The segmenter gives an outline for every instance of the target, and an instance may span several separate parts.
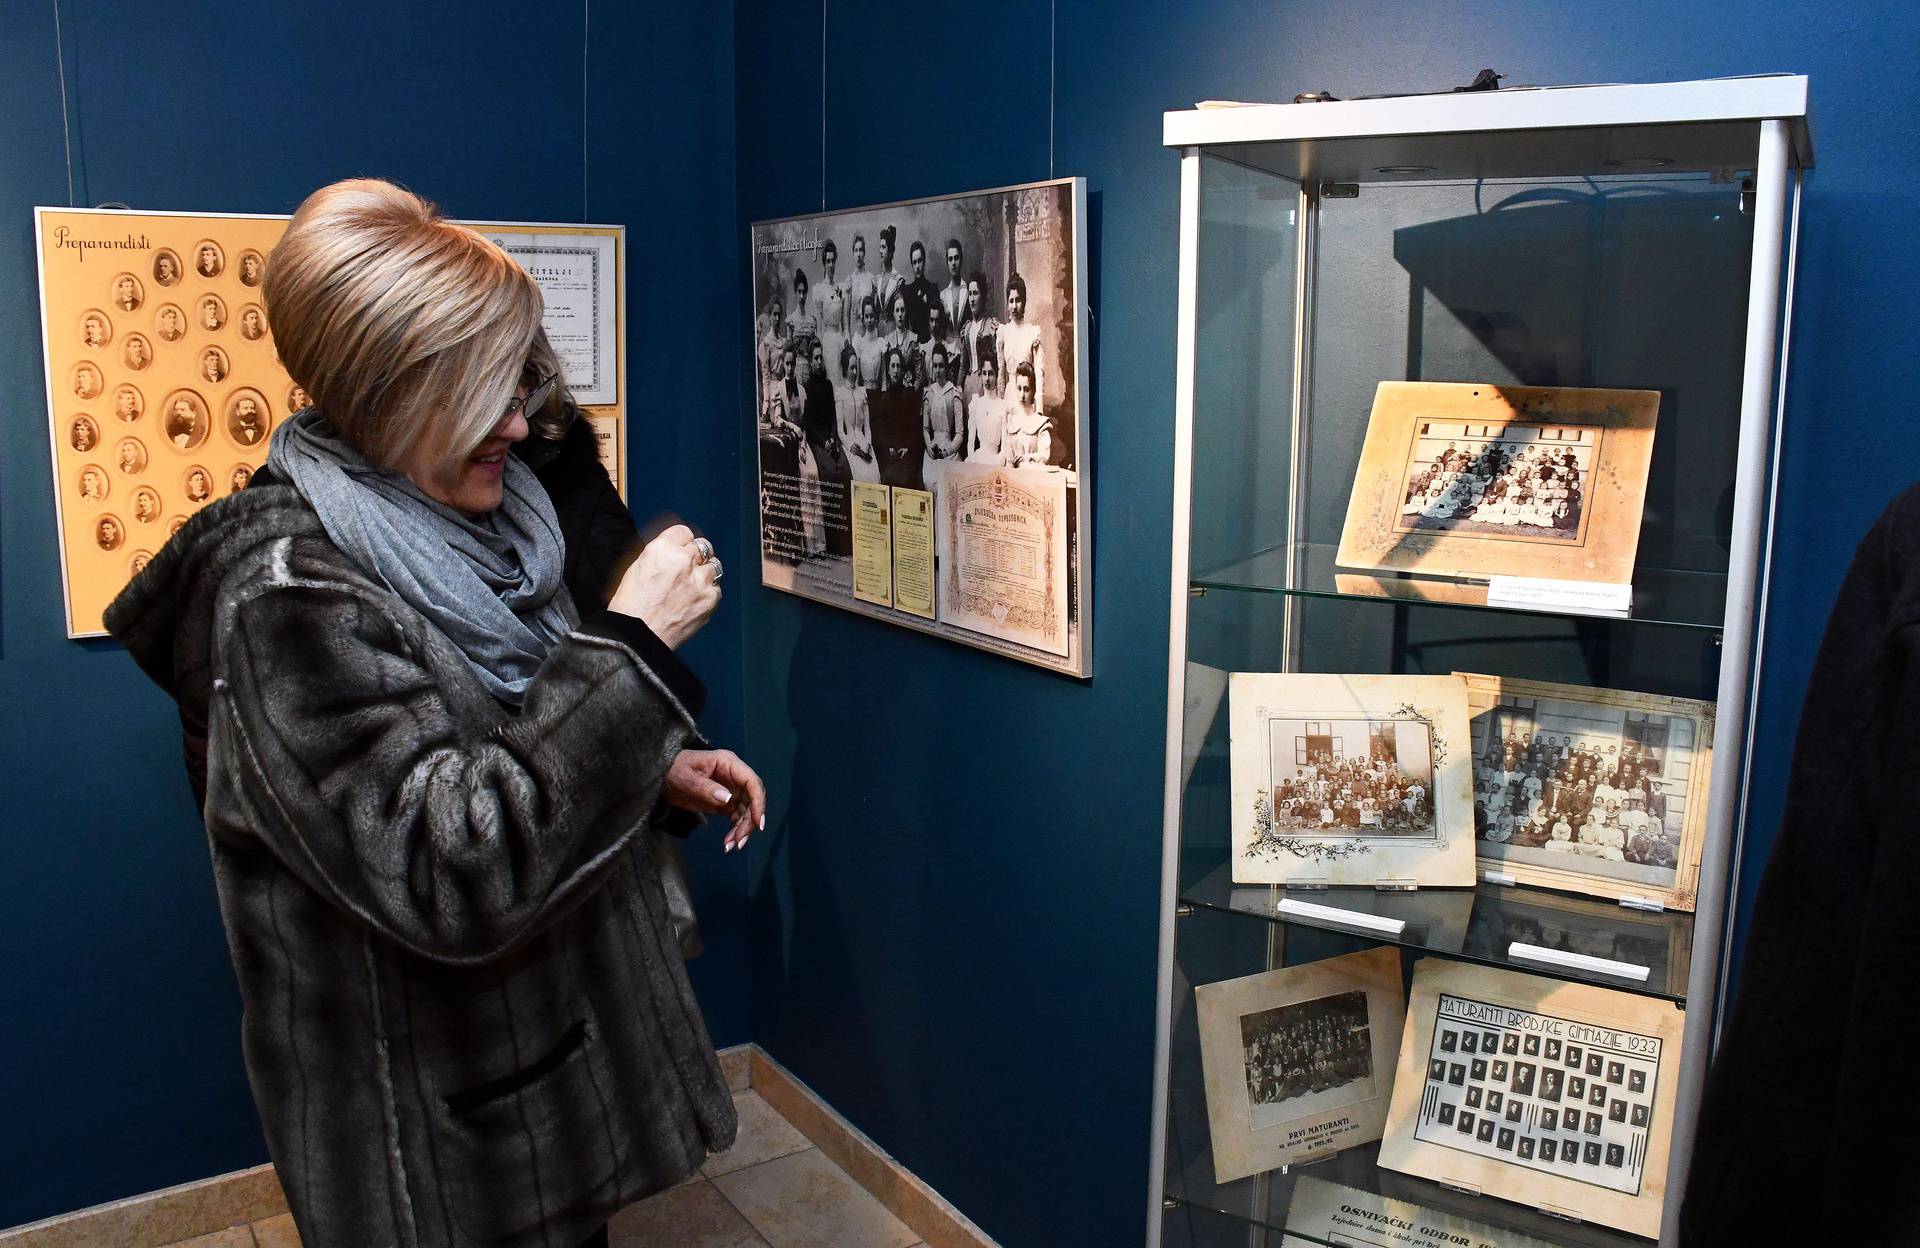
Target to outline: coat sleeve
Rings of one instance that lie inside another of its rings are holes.
[[[561,640],[528,688],[519,715],[457,713],[433,668],[449,656],[427,657],[370,592],[351,586],[293,582],[263,591],[234,607],[216,661],[213,770],[229,780],[228,806],[309,888],[421,957],[472,965],[502,957],[569,907],[648,822],[670,761],[696,730],[687,711],[630,647],[612,636],[578,631]]]

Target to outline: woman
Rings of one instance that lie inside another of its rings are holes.
[[[692,749],[701,687],[672,653],[713,611],[721,569],[683,527],[656,537],[621,577],[608,609],[581,616],[566,589],[556,513],[529,469],[508,453],[561,383],[531,374],[542,303],[534,283],[505,253],[393,185],[356,180],[321,189],[299,208],[268,264],[265,292],[285,368],[317,402],[276,431],[269,461],[275,479],[200,510],[107,611],[108,627],[180,705],[190,775],[203,801],[220,898],[242,994],[247,1069],[277,1172],[307,1246],[602,1243],[605,1220],[630,1200],[681,1181],[735,1134],[733,1107],[686,981],[648,844],[667,808],[732,815],[731,849],[761,822],[765,794],[753,772],[727,753]]]

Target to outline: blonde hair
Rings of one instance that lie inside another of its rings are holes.
[[[388,181],[356,178],[321,187],[303,202],[268,259],[262,290],[281,363],[344,438],[378,467],[394,468],[423,442],[435,454],[465,455],[479,445],[499,422],[530,361],[530,351],[541,334],[542,298],[532,277],[500,248],[472,231],[444,219],[430,202]]]

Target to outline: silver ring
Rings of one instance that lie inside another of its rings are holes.
[[[701,537],[697,537],[693,544],[698,557],[698,562],[704,564],[714,560],[714,548],[708,539]]]
[[[713,572],[713,579],[715,583],[719,582],[723,575],[723,566],[720,560],[716,558],[709,561]]]

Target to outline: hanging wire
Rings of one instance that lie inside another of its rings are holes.
[[[821,0],[821,61],[820,84],[820,121],[821,137],[820,158],[821,170],[820,177],[821,211],[825,212],[827,205],[827,71],[828,25],[827,0]]]
[[[68,93],[64,68],[64,47],[59,0],[53,0],[53,11],[56,39],[56,50],[65,153],[68,206],[75,207],[73,156],[72,152],[71,129],[68,105]]]

